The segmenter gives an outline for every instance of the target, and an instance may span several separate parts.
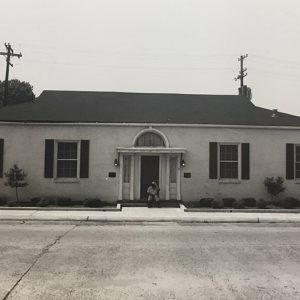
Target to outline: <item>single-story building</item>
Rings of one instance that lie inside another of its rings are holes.
[[[58,196],[66,196],[78,199],[96,197],[106,201],[127,201],[145,199],[148,185],[155,179],[160,185],[160,198],[166,200],[195,201],[203,198],[233,197],[237,199],[242,197],[267,198],[267,192],[263,183],[266,177],[281,176],[285,179],[286,196],[300,197],[300,117],[258,107],[246,97],[235,95],[203,95],[107,92],[44,91],[35,102],[4,107],[0,108],[0,195],[13,197],[13,191],[4,185],[5,179],[4,174],[14,163],[26,171],[29,185],[22,190],[23,197]]]

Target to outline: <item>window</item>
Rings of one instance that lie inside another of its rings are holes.
[[[78,148],[79,143],[77,142],[57,142],[57,178],[78,178],[79,161]]]
[[[300,179],[300,145],[296,145],[295,148],[295,175],[296,179]]]
[[[219,178],[222,179],[238,179],[239,175],[238,168],[239,164],[238,145],[224,145],[220,144],[219,147]]]
[[[250,180],[250,143],[227,143],[209,142],[209,179],[220,179],[220,182],[236,183],[240,183],[240,180]]]
[[[151,132],[147,132],[138,137],[138,138],[135,144],[136,147],[165,147],[165,143],[161,136],[155,133]]]
[[[70,141],[62,140],[46,139],[45,142],[44,169],[44,178],[53,178],[58,179],[62,178],[62,180],[57,180],[60,182],[78,182],[78,178],[89,178],[89,172],[90,140],[81,140],[76,141],[72,140]],[[72,180],[75,178],[77,180]]]

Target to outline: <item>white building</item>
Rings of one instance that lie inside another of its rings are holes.
[[[161,189],[160,198],[167,200],[197,201],[201,198],[233,197],[237,199],[245,197],[264,198],[268,197],[263,182],[266,176],[282,176],[285,180],[286,196],[300,197],[300,117],[289,115],[258,107],[246,98],[234,95],[201,95],[88,92],[44,91],[36,102],[4,107],[0,108],[0,194],[13,198],[13,191],[4,185],[5,179],[3,175],[14,163],[28,173],[28,186],[22,190],[23,197],[56,196],[68,196],[74,199],[83,199],[89,197],[97,197],[107,201],[126,200],[139,200],[145,198],[146,189],[151,181],[157,180]]]

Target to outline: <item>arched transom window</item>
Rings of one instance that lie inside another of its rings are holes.
[[[166,146],[164,141],[162,137],[158,134],[153,132],[148,132],[144,133],[136,139],[135,146],[138,147],[164,147]]]

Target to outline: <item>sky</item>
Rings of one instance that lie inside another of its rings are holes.
[[[15,52],[22,52],[22,59],[13,58],[14,67],[10,69],[10,77],[30,82],[37,96],[44,90],[74,90],[205,94],[237,94],[239,85],[234,79],[238,74],[239,68],[238,56],[248,54],[245,64],[248,73],[244,83],[252,88],[253,96],[252,100],[255,105],[293,114],[300,115],[300,0],[294,0],[84,0],[21,0],[7,1],[1,0],[0,52],[5,50],[4,42],[10,42]],[[0,56],[0,79],[5,80],[5,57]]]

